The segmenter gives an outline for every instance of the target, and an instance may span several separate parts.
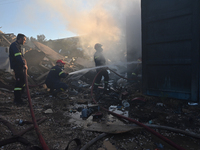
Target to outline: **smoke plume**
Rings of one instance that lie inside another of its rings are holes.
[[[104,53],[107,58],[111,60],[116,60],[123,59],[126,51],[126,42],[125,33],[126,17],[131,7],[129,6],[138,5],[140,0],[82,0],[78,1],[66,0],[37,0],[38,5],[39,9],[45,11],[51,19],[59,18],[66,27],[66,31],[67,30],[72,32],[81,37],[81,44],[87,55],[93,55],[95,51],[94,48],[95,43],[100,43],[103,45]]]

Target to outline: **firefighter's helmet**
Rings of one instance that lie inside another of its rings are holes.
[[[103,47],[102,46],[100,43],[96,43],[94,47],[96,50],[99,48]]]

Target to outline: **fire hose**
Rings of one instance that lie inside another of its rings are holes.
[[[103,107],[100,107],[104,110],[110,113],[115,116],[119,117],[134,123],[140,126],[145,128],[145,129],[158,137],[175,148],[179,150],[185,150],[185,149],[171,141],[157,132],[143,124],[133,119],[126,117],[122,115],[117,114],[108,110]],[[39,138],[41,144],[44,150],[49,150],[49,149],[40,131],[36,120],[35,117],[33,110],[31,99],[29,91],[28,81],[27,76],[27,69],[25,69],[25,78],[27,94],[29,103],[30,110],[34,127]],[[93,97],[93,91],[94,83],[97,77],[102,70],[100,70],[96,75],[93,81],[91,91],[91,95],[94,102],[97,103]],[[124,79],[129,80],[133,80],[124,77],[118,74],[114,71],[110,69],[108,69],[112,72]]]
[[[164,141],[178,150],[185,150],[185,149],[178,145],[173,142],[160,134],[147,126],[133,119],[126,117],[122,115],[120,115],[116,113],[112,112],[101,106],[99,107],[113,115],[124,119],[134,123],[142,127],[143,127],[148,131],[155,135],[159,138],[163,140]],[[96,103],[97,103],[94,98],[93,95],[93,89],[95,81],[97,77],[102,70],[100,70],[96,75],[93,81],[91,89],[91,94],[92,100]],[[109,69],[110,71],[123,78],[128,80],[132,80],[133,79],[128,79],[118,74],[114,71],[110,69]]]
[[[49,150],[49,149],[43,137],[42,136],[41,131],[40,133],[39,127],[37,123],[33,109],[30,95],[28,83],[27,74],[27,70],[26,68],[24,74],[25,78],[26,88],[28,100],[31,114],[33,123],[34,125],[34,127],[39,138],[40,143],[41,143],[43,150]]]

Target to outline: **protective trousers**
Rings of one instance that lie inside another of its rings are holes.
[[[22,100],[21,101],[21,96],[24,91],[25,85],[25,78],[24,69],[22,68],[16,68],[15,70],[14,68],[16,83],[15,82],[14,95],[14,101],[17,102],[21,102]]]
[[[49,89],[50,87],[50,94],[51,92],[54,96],[58,95],[56,94],[62,91],[66,91],[67,87],[68,88],[67,84],[62,82],[57,82],[59,83],[54,83],[53,85],[49,84],[46,84]]]
[[[101,71],[96,78],[94,85],[94,90],[96,90],[100,84],[100,82],[102,78],[103,75],[104,79],[104,90],[106,90],[108,86],[109,76],[107,70],[103,68],[104,69],[98,69],[96,70],[98,74],[99,71]]]

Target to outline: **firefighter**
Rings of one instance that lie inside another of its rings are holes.
[[[135,89],[139,90],[140,91],[141,91],[142,85],[142,60],[140,59],[138,59],[138,63],[137,64],[133,70],[132,74],[131,75],[132,82],[134,85]]]
[[[95,92],[100,84],[100,82],[102,78],[103,75],[104,79],[104,93],[106,93],[107,92],[109,77],[107,70],[107,69],[105,66],[104,68],[100,68],[96,69],[96,72],[99,73],[97,77],[96,78],[94,85],[94,90]],[[103,49],[101,44],[97,43],[96,43],[94,47],[96,51],[96,53],[94,55],[94,59],[96,67],[98,66],[102,66],[106,65],[106,61],[105,58],[102,53]]]
[[[66,63],[61,60],[57,60],[56,62],[56,66],[52,67],[45,81],[45,85],[46,84],[49,89],[50,87],[50,94],[51,92],[53,96],[56,96],[58,92],[65,91],[68,87],[66,83],[62,82],[61,83],[61,78],[66,78],[68,75],[69,74],[62,71],[64,67],[64,66]]]
[[[142,73],[142,59],[140,58],[138,58],[137,62],[138,60],[138,62],[136,66],[133,70],[132,75],[131,73],[131,77],[134,81],[135,82],[140,82],[141,81],[141,77],[139,75],[143,74]]]
[[[9,50],[9,55],[10,65],[11,69],[13,69],[15,73],[15,78],[16,80],[14,90],[14,102],[16,105],[25,104],[21,98],[23,92],[25,87],[25,78],[24,69],[28,69],[27,65],[25,64],[25,60],[21,51],[21,45],[24,45],[26,41],[26,36],[23,34],[18,34],[17,36],[17,40],[10,45]]]

